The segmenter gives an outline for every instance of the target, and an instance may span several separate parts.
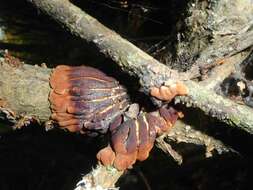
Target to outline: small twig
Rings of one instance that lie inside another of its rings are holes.
[[[183,159],[182,155],[181,155],[172,148],[168,143],[164,141],[164,139],[166,135],[165,135],[158,137],[156,140],[156,146],[162,150],[164,152],[170,156],[180,165],[182,164],[183,160]]]
[[[220,141],[200,131],[195,129],[191,126],[186,124],[181,121],[178,121],[171,131],[164,137],[166,138],[170,141],[172,141],[178,143],[184,142],[185,143],[189,143],[197,145],[201,145],[205,146],[206,150],[206,156],[208,157],[212,156],[212,151],[216,151],[219,155],[220,154],[231,151],[234,152],[234,150],[226,146]]]

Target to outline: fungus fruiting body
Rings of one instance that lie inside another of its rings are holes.
[[[126,89],[115,79],[94,68],[84,66],[74,67],[61,65],[57,67],[53,72],[50,79],[51,91],[49,97],[52,113],[51,117],[57,124],[60,128],[66,129],[72,132],[79,132],[83,134],[94,136],[98,133],[106,133],[109,128],[111,139],[109,145],[98,152],[97,157],[100,162],[105,165],[112,165],[119,170],[124,170],[131,167],[137,160],[142,161],[147,159],[157,136],[169,130],[181,115],[171,107],[167,108],[163,107],[156,111],[149,113],[138,113],[137,106],[131,106],[127,112],[125,112],[130,104],[128,95]],[[157,98],[163,100],[170,100],[177,95],[183,95],[187,93],[187,89],[180,83],[177,83],[168,87],[164,86],[157,88],[155,87],[151,89],[151,94]],[[131,115],[135,115],[133,118]]]
[[[142,161],[147,159],[155,141],[155,138],[165,132],[169,131],[176,121],[176,119],[182,115],[171,107],[169,108],[160,108],[158,111],[150,113],[143,113],[139,115],[136,119],[130,119],[126,121],[121,124],[116,128],[114,126],[110,128],[111,134],[111,144],[98,152],[97,157],[104,165],[112,165],[119,170],[124,170],[131,167],[137,160]]]
[[[100,132],[101,133],[106,133],[111,122],[118,116],[122,114],[129,104],[127,92],[124,87],[119,84],[118,81],[113,78],[94,68],[83,66],[76,67],[64,66],[58,66],[53,72],[50,79],[50,84],[52,89],[50,93],[49,100],[50,100],[52,113],[51,118],[56,121],[59,127],[67,129],[72,132],[80,131],[82,133],[91,134]]]
[[[158,99],[165,101],[171,101],[175,96],[180,95],[186,95],[188,94],[188,90],[186,86],[181,82],[177,82],[173,84],[168,86],[164,85],[163,85],[159,87],[152,87],[150,90],[150,95],[157,98]]]

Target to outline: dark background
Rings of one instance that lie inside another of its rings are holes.
[[[37,189],[49,190],[53,189],[68,190],[73,188],[82,175],[91,170],[96,164],[95,154],[104,143],[102,137],[94,139],[75,134],[71,134],[57,129],[46,132],[43,127],[36,124],[31,125],[20,130],[13,131],[7,127],[12,125],[0,119],[0,190],[11,190],[22,189],[26,190]],[[204,148],[188,144],[172,145],[184,155],[185,161],[182,166],[178,166],[172,159],[157,149],[153,150],[149,159],[142,163],[137,163],[132,170],[126,172],[119,182],[121,189],[146,190],[154,189],[159,190],[168,189],[173,190],[207,190],[211,189],[222,190],[237,190],[252,189],[250,185],[252,160],[252,138],[240,131],[228,130],[224,124],[204,118],[204,122],[198,125],[208,125],[209,133],[222,141],[238,152],[216,155],[212,158],[204,158]],[[30,64],[38,64],[45,63],[50,67],[60,64],[79,65],[83,64],[95,66],[119,79],[129,88],[134,100],[149,104],[141,93],[135,91],[139,88],[135,80],[120,72],[119,68],[111,61],[101,56],[93,45],[82,42],[69,34],[56,23],[35,9],[23,0],[0,1],[0,29],[4,32],[0,36],[0,49],[8,49],[11,54]],[[176,23],[187,16],[187,0],[163,0],[127,1],[127,4],[115,0],[96,0],[78,1],[72,1],[104,24],[117,32],[156,58],[164,57],[176,41],[174,39]],[[196,117],[197,110],[186,115],[185,121],[190,121]],[[204,117],[200,115],[199,120]]]

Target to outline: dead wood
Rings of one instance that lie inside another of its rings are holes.
[[[195,73],[180,73],[165,66],[117,34],[104,26],[95,19],[77,7],[66,0],[42,0],[44,1],[34,0],[31,3],[39,9],[50,16],[69,30],[73,34],[88,42],[92,42],[99,48],[101,52],[115,61],[123,70],[131,75],[138,77],[141,85],[145,93],[149,94],[150,87],[155,86],[160,86],[163,84],[170,84],[180,80],[189,88],[189,96],[177,98],[177,101],[192,107],[196,107],[204,111],[204,113],[216,118],[228,124],[232,127],[239,128],[246,131],[251,134],[253,133],[253,119],[251,116],[252,110],[246,106],[239,105],[201,86],[195,82],[189,80]],[[240,44],[240,41],[233,41],[228,46],[238,47],[242,48],[232,48],[230,52],[226,52],[227,55],[234,54],[252,45],[253,41],[251,39],[251,30],[247,32],[241,37],[250,36],[245,45]],[[245,44],[245,40],[243,40],[243,44]]]
[[[188,80],[194,75],[199,72],[193,73],[179,73],[163,65],[112,31],[106,28],[101,24],[81,10],[73,5],[68,0],[28,0],[41,10],[49,15],[67,28],[75,35],[89,42],[95,43],[99,48],[101,52],[113,59],[116,63],[120,65],[122,69],[130,74],[138,77],[145,93],[149,93],[149,87],[156,86],[181,80],[185,82],[190,91],[187,97],[178,97],[176,101],[190,106],[199,108],[209,115],[227,123],[231,126],[240,128],[252,134],[253,119],[251,116],[252,110],[244,106],[236,104],[231,101],[224,98],[196,83]],[[0,88],[4,87],[3,91],[0,90],[0,97],[4,103],[5,107],[1,109],[8,113],[10,117],[16,118],[31,115],[42,121],[46,121],[50,115],[50,111],[48,106],[47,95],[49,91],[48,80],[50,69],[42,71],[39,67],[35,72],[31,70],[26,74],[34,80],[27,78],[21,83],[17,85],[21,87],[15,88],[15,82],[10,84],[14,86],[7,87],[4,82],[5,79],[1,79],[0,84]],[[245,30],[244,36],[248,38],[243,38],[229,44],[224,44],[233,47],[239,48],[228,48],[227,51],[217,55],[215,58],[225,55],[233,55],[243,50],[252,45],[251,31]],[[22,79],[22,72],[33,67],[24,65],[18,67],[13,70],[7,66],[3,64],[8,70],[0,69],[0,72],[6,72],[3,78],[9,80],[15,79],[14,81],[19,81],[16,79]],[[93,172],[94,176],[101,178],[98,183],[103,183],[102,177],[100,171],[103,171],[108,179],[108,175],[112,184],[102,187],[111,187],[121,174],[115,170],[109,175],[107,171],[111,171],[102,167],[102,170],[98,168]],[[206,145],[208,145],[206,136],[199,137],[200,133],[196,132],[197,138],[202,140],[194,141],[194,135],[190,137],[191,141]],[[15,101],[16,94],[12,94],[8,89],[14,87],[16,93],[24,94],[23,98],[19,98]],[[97,181],[89,175],[82,178],[86,185],[89,184],[84,179],[90,179],[92,184]],[[186,139],[188,139],[189,128],[187,126],[185,132]],[[178,138],[178,134],[176,131],[174,141],[185,138]],[[77,188],[81,189],[86,186],[81,182]],[[27,95],[32,90],[37,94]],[[41,90],[40,85],[44,85],[43,92],[38,90]],[[13,72],[13,77],[10,73],[11,69]],[[215,51],[217,48],[209,48]],[[211,58],[214,53],[210,53]],[[39,80],[37,83],[34,79]],[[25,98],[26,97],[31,97],[31,99]],[[38,100],[32,99],[37,97]],[[199,62],[203,62],[200,58]],[[214,139],[214,143],[218,144]],[[239,43],[243,40],[243,43]]]
[[[10,121],[18,128],[30,123],[33,120],[43,123],[49,120],[51,113],[48,98],[50,90],[49,82],[49,78],[52,71],[51,69],[35,66],[28,65],[16,60],[15,65],[7,58],[2,57],[0,60],[0,104],[0,114],[5,116]],[[167,139],[173,142],[178,143],[184,142],[203,146],[206,148],[206,156],[209,157],[212,153],[214,151],[220,154],[232,150],[221,142],[183,123],[178,122],[170,133],[157,139],[157,146],[170,156],[172,156],[177,162],[182,163],[182,156],[170,148],[165,139]],[[97,187],[98,186],[106,188],[113,187],[115,183],[122,174],[122,172],[110,167],[109,168],[99,165],[95,170],[83,177],[78,185],[79,189],[86,188],[88,184],[92,184]]]
[[[14,123],[17,123],[19,119],[26,117],[32,118],[32,117],[41,122],[48,121],[51,113],[49,106],[48,96],[50,91],[49,80],[51,69],[43,68],[39,66],[33,66],[25,64],[18,60],[17,60],[15,65],[7,59],[2,57],[0,61],[0,100],[5,103],[4,106],[0,106],[0,110],[5,109],[5,113],[10,121],[11,118]]]

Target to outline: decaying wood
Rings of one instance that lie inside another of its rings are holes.
[[[39,66],[33,66],[18,62],[21,64],[15,65],[11,64],[4,58],[0,58],[0,75],[2,76],[0,79],[0,113],[5,114],[9,120],[10,120],[15,124],[21,126],[32,119],[35,119],[40,122],[44,122],[48,121],[51,113],[49,106],[48,96],[50,91],[49,78],[52,70],[47,68],[43,68]],[[182,142],[196,144],[197,146],[202,145],[206,147],[206,152],[211,152],[207,150],[215,151],[219,153],[230,151],[230,148],[227,147],[219,141],[208,136],[203,133],[181,123],[176,125],[170,133],[161,137],[157,141],[157,146],[161,148],[164,152],[173,156],[176,160],[180,160],[175,157],[179,156],[182,163],[182,158],[174,151],[165,147],[164,146],[164,138],[177,143]],[[96,169],[84,177],[78,185],[79,189],[87,186],[91,181],[96,182],[94,185],[99,185],[105,188],[113,187],[115,181],[121,176],[122,172],[116,170],[112,168],[107,168],[99,165]],[[108,183],[108,177],[112,181],[112,183]]]
[[[241,60],[242,60],[246,59],[248,54],[246,53],[239,53],[235,55],[228,58],[224,58],[219,65],[212,69],[212,70],[209,74],[208,78],[205,80],[199,83],[200,84],[206,88],[211,90],[212,88],[214,91],[215,87],[216,87],[220,85],[229,75],[236,72],[236,69],[241,62]]]
[[[186,60],[187,64],[196,64],[203,65],[213,63],[215,60],[233,55],[251,46],[252,46],[253,38],[251,27],[252,27],[253,4],[251,0],[235,0],[231,1],[227,0],[217,0],[201,1],[197,0],[195,1],[188,1],[187,8],[187,16],[182,20],[177,21],[186,29],[182,32],[182,28],[179,27],[176,32],[178,37],[177,40],[178,42],[176,46],[176,59],[180,60],[182,59]],[[177,64],[181,62],[176,62]]]
[[[13,115],[13,120],[22,118],[23,117],[35,117],[39,121],[43,122],[49,120],[50,115],[51,113],[49,105],[48,97],[50,89],[49,82],[49,77],[52,69],[48,69],[37,66],[33,66],[21,63],[14,65],[8,62],[6,64],[6,59],[1,58],[0,63],[0,98],[5,104],[6,114],[8,111],[9,116]]]
[[[79,181],[75,190],[95,190],[99,189],[104,190],[116,190],[120,188],[114,187],[115,184],[119,178],[123,173],[123,171],[118,171],[117,169],[110,167],[105,167],[102,165],[97,165],[97,167],[88,174],[86,175]]]
[[[100,50],[104,54],[112,59],[125,71],[134,76],[138,77],[141,85],[145,93],[149,94],[149,89],[153,86],[160,86],[163,84],[169,84],[174,83],[177,81],[185,81],[184,84],[189,88],[189,94],[185,97],[179,97],[177,101],[187,104],[187,106],[197,107],[204,111],[205,113],[226,123],[233,127],[241,128],[251,134],[253,133],[253,119],[250,114],[252,110],[245,106],[237,104],[218,95],[213,92],[208,90],[194,82],[189,80],[193,73],[180,73],[165,66],[111,30],[104,26],[95,19],[87,14],[83,11],[66,0],[34,0],[30,2],[42,11],[50,16],[69,30],[73,34],[88,42],[93,42]],[[245,47],[237,49],[240,51],[252,45],[253,43],[250,39]],[[238,41],[234,42],[233,41],[231,46],[241,47]],[[230,53],[226,51],[226,54],[234,54],[235,52],[233,47]],[[246,34],[250,36],[251,30]]]
[[[253,126],[252,110],[244,106],[239,105],[218,95],[202,86],[194,82],[187,80],[194,75],[198,75],[198,68],[192,73],[179,73],[163,65],[112,31],[106,28],[94,19],[66,0],[28,0],[41,10],[49,15],[68,29],[73,34],[89,42],[95,43],[101,52],[113,59],[124,70],[130,74],[139,77],[142,88],[148,95],[150,87],[165,84],[172,83],[179,80],[184,81],[190,91],[187,97],[177,97],[176,102],[186,103],[186,106],[198,107],[210,116],[215,117],[229,124],[234,127],[238,127],[252,134],[253,132],[252,126]],[[2,77],[0,80],[0,106],[3,105],[0,109],[14,121],[21,117],[33,116],[39,120],[44,121],[48,120],[50,113],[47,97],[50,89],[48,84],[48,80],[50,69],[34,68],[31,66],[23,65],[16,67],[0,63],[0,73]],[[233,55],[253,45],[252,34],[251,28],[246,26],[243,31],[243,35],[235,33],[235,40],[228,44],[220,44],[221,48],[216,48],[220,46],[212,46],[206,49],[207,54],[203,54],[197,62],[201,64],[207,60],[210,62],[226,55]],[[189,126],[181,125],[177,132],[177,127],[174,128],[175,131],[167,136],[170,140],[178,142],[186,142],[200,144],[206,146],[206,156],[210,156],[210,152],[214,149],[221,152],[230,150],[220,142],[196,131]],[[101,189],[110,189],[123,173],[114,169],[106,168],[102,166],[98,166],[93,172],[85,176],[78,185],[77,189],[92,189],[93,184],[97,189],[100,185]],[[172,154],[180,160],[181,156],[171,151],[169,147],[165,147],[160,143],[165,152]],[[13,88],[15,93],[22,93],[16,100],[17,96],[8,89]],[[8,82],[14,79],[14,82],[8,83]]]

